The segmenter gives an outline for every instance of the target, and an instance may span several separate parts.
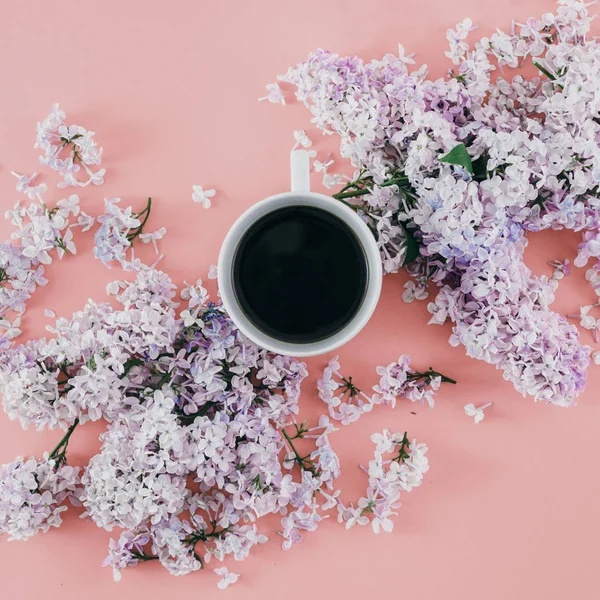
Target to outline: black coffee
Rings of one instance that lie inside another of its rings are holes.
[[[365,295],[368,275],[366,258],[355,234],[341,219],[324,210],[307,206],[294,206],[277,209],[266,215],[253,225],[242,237],[234,259],[233,276],[234,288],[239,304],[254,325],[270,336],[289,343],[307,343],[322,340],[341,330],[359,310]]]

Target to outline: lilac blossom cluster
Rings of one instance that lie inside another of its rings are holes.
[[[325,132],[340,136],[341,153],[357,170],[354,178],[333,196],[355,209],[369,225],[379,241],[384,271],[391,274],[404,267],[414,279],[407,284],[404,300],[423,299],[436,287],[435,297],[429,305],[433,323],[454,322],[451,344],[462,344],[469,355],[497,366],[522,394],[567,407],[584,388],[590,348],[580,344],[576,328],[549,308],[559,278],[535,277],[522,261],[528,233],[545,229],[582,231],[585,236],[575,265],[600,258],[600,202],[598,198],[600,163],[598,100],[600,89],[600,43],[589,35],[591,19],[585,1],[559,0],[557,11],[513,25],[511,33],[499,31],[470,45],[466,40],[475,27],[468,18],[448,33],[448,55],[455,67],[446,78],[428,79],[425,67],[409,70],[414,60],[403,52],[366,63],[358,57],[344,57],[319,49],[279,79],[295,87],[296,97],[311,109],[314,123]],[[509,79],[506,72],[530,63],[540,75],[528,79],[520,73]],[[600,281],[598,264],[587,277],[595,284]],[[501,76],[491,77],[499,67]]]
[[[91,301],[70,319],[61,318],[48,330],[55,335],[10,347],[0,357],[0,390],[8,417],[40,429],[64,429],[64,438],[42,461],[18,459],[0,470],[0,531],[20,540],[59,524],[66,498],[83,507],[83,515],[108,532],[116,527],[124,530],[111,542],[104,565],[111,567],[117,581],[125,568],[156,560],[173,575],[184,575],[229,558],[244,560],[253,547],[268,540],[258,529],[257,520],[267,515],[280,515],[282,546],[286,550],[302,540],[304,533],[316,530],[329,511],[337,509],[344,515],[354,509],[343,506],[334,483],[340,474],[340,462],[329,440],[336,427],[328,416],[322,414],[315,426],[297,420],[301,384],[307,375],[305,363],[261,349],[239,332],[221,306],[210,301],[201,281],[183,288],[180,296],[187,301],[178,317],[175,286],[167,275],[155,269],[142,269],[134,281],[115,281],[106,287],[120,307]],[[109,423],[99,451],[83,469],[66,466],[70,436],[88,421],[102,418]],[[417,454],[421,446],[412,445],[398,463],[399,470],[382,461],[388,488],[384,488],[374,469],[369,489],[396,508],[396,495],[387,492],[417,481],[411,473],[424,464]],[[412,389],[416,400],[426,396],[405,362],[380,368],[381,382],[375,389],[388,400],[404,386]],[[221,588],[237,581],[238,575],[218,566]],[[372,511],[385,516],[384,530],[392,513],[382,508]],[[439,378],[431,369],[427,380]]]
[[[54,104],[49,115],[37,127],[37,134],[35,148],[40,148],[44,153],[40,158],[40,162],[55,171],[64,178],[58,187],[84,187],[90,184],[99,185],[103,183],[106,171],[103,167],[93,171],[91,167],[98,167],[102,161],[102,148],[98,148],[94,139],[95,133],[90,131],[79,125],[67,125],[65,121],[67,115],[60,108],[58,104]],[[84,182],[76,176],[83,170],[87,178]]]
[[[62,521],[61,513],[68,509],[63,503],[68,499],[74,504],[78,505],[79,475],[80,469],[65,465],[46,454],[41,462],[33,458],[26,460],[19,457],[13,462],[0,467],[0,534],[7,534],[10,540],[26,540],[40,532],[46,533],[50,527],[59,527]]]
[[[72,229],[79,226],[85,232],[95,224],[95,218],[81,210],[79,197],[73,194],[51,206],[45,197],[49,187],[44,183],[37,183],[38,173],[28,176],[14,172],[10,173],[17,178],[16,190],[28,197],[26,202],[19,201],[5,215],[16,228],[10,239],[0,245],[0,349],[8,348],[11,340],[20,334],[20,318],[26,309],[26,304],[38,287],[46,285],[45,268],[56,256],[61,260],[66,253],[75,254],[76,248]],[[92,133],[79,126],[65,126],[65,113],[55,104],[50,114],[38,127],[37,147],[43,148],[46,153],[41,162],[64,175],[65,179],[58,187],[87,184],[74,183],[73,174],[79,170],[78,161],[89,171],[88,164],[99,164],[102,150],[97,150]],[[103,183],[104,168],[95,174],[91,174],[88,183],[92,182],[97,185]],[[71,158],[63,160],[62,155],[64,148],[73,146]]]
[[[370,437],[376,446],[373,459],[369,463],[368,469],[363,467],[369,478],[366,496],[359,499],[355,507],[353,504],[346,506],[339,502],[338,507],[338,521],[344,523],[347,529],[357,525],[366,525],[370,523],[375,533],[385,532],[390,533],[393,529],[394,523],[391,517],[397,515],[397,510],[400,506],[400,497],[402,492],[410,492],[422,483],[424,474],[429,470],[429,462],[425,455],[429,449],[425,444],[409,441],[407,434],[391,433],[387,428],[380,433],[375,433]],[[390,454],[394,455],[390,458],[385,457]]]
[[[368,395],[355,385],[351,377],[346,377],[340,373],[340,364],[337,356],[331,359],[317,383],[319,397],[327,406],[331,418],[346,425],[359,419],[361,415],[372,410],[375,405],[383,405],[395,407],[398,398],[405,398],[413,402],[426,403],[432,409],[434,405],[434,395],[442,383],[456,383],[455,381],[431,369],[424,372],[416,371],[410,367],[410,355],[401,355],[397,361],[385,366],[380,366],[375,369],[381,380],[372,388],[375,393]]]
[[[135,257],[133,242],[137,237],[144,244],[152,243],[156,254],[159,255],[157,241],[163,238],[167,231],[165,227],[153,232],[143,232],[151,212],[152,199],[148,198],[146,206],[142,211],[134,213],[132,206],[122,209],[117,205],[121,202],[119,198],[105,199],[105,206],[104,213],[97,219],[100,226],[95,233],[94,242],[94,256],[102,262],[106,267],[111,268],[111,263],[117,263],[126,271],[138,271],[148,267]],[[157,262],[163,256],[159,256]]]
[[[199,285],[188,287],[186,297],[203,299],[202,312],[193,325],[186,325],[176,316],[175,287],[165,274],[155,270],[142,270],[134,282],[117,282],[108,286],[122,307],[116,311],[107,304],[90,303],[70,320],[58,319],[51,339],[37,339],[9,349],[0,358],[0,388],[8,415],[39,429],[60,427],[68,431],[53,454],[59,456],[61,469],[66,461],[66,446],[73,431],[88,420],[106,419],[109,425],[99,452],[84,469],[77,495],[87,514],[98,526],[111,530],[115,525],[126,529],[119,540],[111,542],[108,562],[118,575],[121,569],[143,560],[157,559],[173,574],[185,574],[202,567],[203,563],[231,556],[241,561],[255,544],[266,541],[253,524],[258,516],[283,510],[282,506],[301,502],[294,498],[283,502],[278,491],[283,482],[291,490],[280,456],[286,446],[280,430],[298,410],[300,383],[307,374],[303,363],[262,350],[239,333],[220,306],[211,304]],[[47,493],[39,510],[37,496],[24,503],[40,523],[59,524]],[[26,494],[31,485],[26,477],[12,485],[12,466],[7,466],[2,491]],[[193,478],[195,493],[187,486]]]
[[[28,201],[18,201],[12,210],[7,211],[6,216],[15,228],[10,240],[0,244],[0,328],[5,332],[0,334],[0,348],[4,349],[8,347],[11,339],[19,334],[20,316],[26,311],[26,304],[38,287],[46,285],[45,267],[53,262],[54,257],[62,259],[65,254],[76,254],[72,228],[80,226],[85,231],[93,225],[94,219],[81,210],[78,196],[73,194],[67,198],[59,200],[51,209],[43,198],[48,186],[44,184],[35,185],[35,176],[27,177],[14,174],[18,177],[17,190],[27,195]]]

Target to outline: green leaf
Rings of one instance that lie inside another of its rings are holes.
[[[442,162],[450,164],[458,165],[466,169],[471,174],[473,174],[473,167],[471,159],[466,147],[462,142],[456,146],[447,154],[439,159]]]
[[[406,235],[406,253],[402,267],[411,263],[417,259],[420,253],[418,244],[414,237],[412,231],[407,228],[404,223],[401,222],[400,224],[405,231]]]

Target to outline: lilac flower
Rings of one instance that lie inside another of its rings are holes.
[[[323,177],[323,186],[330,189],[339,185],[344,182],[343,176],[339,174],[333,174],[324,172]]]
[[[43,183],[35,186],[34,183],[37,178],[38,173],[35,173],[29,177],[21,175],[12,171],[10,173],[18,179],[16,190],[22,193],[25,193],[30,200],[36,199],[43,195],[47,190],[47,185]]]
[[[110,566],[113,570],[113,577],[116,582],[121,580],[121,571],[128,567],[133,567],[137,566],[140,560],[145,560],[145,555],[144,548],[150,540],[150,531],[146,528],[140,528],[136,530],[127,530],[122,532],[118,540],[111,539],[109,542],[109,554],[102,564],[102,566]]]
[[[110,545],[106,565],[112,566],[116,579],[124,568],[155,559],[176,576],[200,569],[203,563],[231,556],[240,561],[267,538],[250,521],[267,514],[287,514],[292,520],[289,532],[315,528],[320,519],[314,493],[323,490],[322,506],[333,507],[338,494],[331,487],[341,468],[328,438],[334,428],[326,417],[306,433],[315,438],[315,448],[301,470],[301,482],[286,479],[281,459],[287,444],[281,432],[297,414],[301,383],[307,374],[303,363],[262,350],[239,333],[220,305],[211,303],[200,282],[186,288],[187,311],[196,315],[192,325],[176,315],[175,286],[164,273],[149,269],[140,271],[133,282],[116,281],[108,286],[120,308],[89,302],[85,309],[49,328],[54,336],[6,349],[0,358],[0,389],[9,417],[41,429],[61,427],[70,431],[89,420],[106,419],[109,424],[101,439],[103,446],[84,469],[78,496],[87,516],[102,528],[124,527],[127,531]],[[195,494],[188,487],[189,479],[195,480]]]
[[[46,285],[45,271],[44,266],[51,263],[55,254],[60,260],[66,253],[75,254],[76,250],[71,229],[70,216],[79,214],[79,199],[75,194],[66,199],[59,200],[54,208],[49,208],[42,198],[42,193],[47,190],[43,185],[35,186],[35,193],[29,194],[34,188],[28,186],[33,178],[20,178],[18,189],[22,185],[23,190],[36,200],[25,207],[20,201],[6,215],[16,228],[12,235],[13,242],[0,243],[0,318],[14,312],[18,317],[25,312],[26,304],[38,287]]]
[[[425,286],[423,285],[417,285],[414,281],[410,280],[404,284],[403,301],[406,303],[410,303],[416,300],[423,300],[428,298],[429,294]]]
[[[432,408],[434,404],[434,394],[439,388],[442,381],[452,383],[456,382],[430,369],[423,373],[415,371],[410,368],[410,356],[404,354],[394,363],[376,368],[376,372],[381,377],[379,383],[372,388],[375,393],[369,396],[358,388],[353,382],[351,377],[346,378],[339,373],[340,365],[337,357],[332,358],[317,382],[318,395],[328,407],[330,417],[345,424],[356,421],[363,413],[368,412],[377,404],[390,405],[394,407],[399,397],[404,397],[414,402],[426,403]]]
[[[410,443],[406,434],[393,434],[385,428],[382,433],[373,434],[371,438],[376,445],[373,460],[370,461],[368,469],[364,469],[369,477],[369,483],[365,497],[360,498],[355,507],[352,503],[347,506],[340,502],[338,506],[338,521],[345,524],[346,530],[356,525],[366,525],[371,523],[374,533],[392,532],[394,524],[391,518],[397,514],[401,492],[409,492],[422,484],[424,474],[430,469],[426,456],[427,448],[425,444]],[[393,459],[385,459],[384,455],[397,452]]]
[[[133,213],[133,208],[130,206],[123,210],[118,207],[119,198],[105,199],[105,211],[97,220],[101,225],[95,234],[94,243],[94,256],[110,269],[112,261],[120,264],[124,270],[136,272],[146,267],[140,260],[135,258],[133,247],[134,240],[139,237],[144,243],[152,242],[156,248],[156,239],[161,239],[167,231],[163,228],[151,234],[144,234],[143,229],[151,211],[152,198],[148,198],[146,208],[137,213]],[[130,259],[126,255],[131,248]]]
[[[268,92],[267,96],[259,98],[259,101],[267,100],[272,103],[280,103],[284,105],[286,104],[284,96],[282,91],[278,83],[273,83],[266,86]]]
[[[38,123],[35,147],[43,149],[44,155],[40,157],[40,162],[63,176],[63,182],[59,183],[57,187],[64,187],[75,186],[84,187],[90,184],[99,185],[103,183],[105,169],[100,169],[95,172],[91,170],[90,166],[100,166],[102,158],[102,148],[98,148],[94,138],[95,134],[78,125],[65,125],[66,114],[55,104],[52,108],[50,113],[42,123]],[[87,181],[81,181],[75,176],[83,169],[88,175]]]
[[[596,196],[600,172],[600,156],[595,139],[599,82],[599,43],[589,35],[591,19],[586,4],[572,0],[562,0],[556,13],[515,25],[510,35],[499,31],[472,44],[467,39],[475,27],[468,18],[447,34],[455,69],[446,79],[428,80],[425,67],[409,73],[403,51],[371,62],[318,50],[279,79],[294,85],[297,99],[309,107],[315,124],[325,133],[339,135],[341,154],[357,169],[354,178],[333,196],[355,208],[377,237],[385,273],[393,273],[405,266],[416,282],[408,285],[403,298],[409,302],[423,296],[430,280],[432,324],[454,323],[450,344],[462,344],[469,355],[497,366],[519,391],[540,400],[568,406],[583,389],[590,351],[579,343],[576,330],[549,308],[557,281],[568,271],[568,264],[557,265],[552,280],[534,277],[522,260],[528,232],[551,228],[583,231],[583,238],[575,263],[578,267],[600,257],[598,230],[600,214]],[[527,80],[521,75],[491,79],[491,71],[521,66],[528,60],[544,77]],[[595,289],[600,292],[600,266],[588,276]],[[461,158],[447,159],[455,151]],[[348,422],[356,415],[343,415]]]
[[[79,481],[79,469],[68,466],[59,466],[57,462],[45,455],[42,462],[30,457],[29,461],[19,457],[13,462],[0,467],[0,534],[9,534],[9,540],[25,540],[40,532],[46,533],[50,527],[58,527],[62,522],[61,513],[68,508],[63,504],[67,498],[76,503]]]
[[[306,148],[312,146],[312,142],[306,134],[304,130],[296,130],[293,135],[296,143],[292,149],[292,151],[299,147]]]
[[[552,278],[558,280],[562,279],[570,274],[570,259],[566,259],[563,261],[549,261],[548,264],[553,267],[553,273]]]
[[[139,236],[140,241],[143,243],[152,243],[154,249],[157,256],[159,253],[157,244],[157,240],[163,239],[163,238],[167,231],[165,227],[161,227],[161,228],[154,232],[145,233],[141,233]]]
[[[213,279],[213,280],[218,278],[218,269],[217,265],[211,265],[209,266],[208,275],[208,279]]]
[[[194,185],[192,198],[194,202],[201,204],[203,208],[207,209],[211,207],[211,198],[215,196],[216,190],[212,189],[204,190],[202,186],[198,186]]]
[[[221,578],[217,585],[218,589],[226,589],[228,586],[237,582],[240,576],[239,574],[234,573],[230,572],[226,567],[221,567],[212,570]]]
[[[466,415],[474,418],[474,423],[476,424],[480,422],[484,419],[484,410],[493,404],[489,402],[485,404],[478,407],[471,403],[464,406],[464,410]]]

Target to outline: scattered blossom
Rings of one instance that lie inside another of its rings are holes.
[[[562,261],[555,260],[548,262],[548,265],[553,267],[553,271],[552,278],[558,280],[562,279],[570,274],[570,259],[566,259]]]
[[[166,235],[167,231],[166,227],[162,227],[154,232],[144,233],[140,233],[139,236],[140,242],[145,244],[152,243],[154,249],[157,256],[159,253],[157,241],[162,239]]]
[[[19,174],[13,171],[10,173],[18,179],[16,187],[17,191],[26,194],[29,199],[33,200],[42,196],[48,189],[45,183],[34,185],[36,179],[38,174],[35,173],[29,177]]]
[[[298,147],[307,148],[312,146],[312,142],[305,132],[304,130],[295,130],[293,136],[294,134],[295,143],[294,148],[293,146],[292,151],[297,149]]]
[[[259,101],[267,100],[271,103],[279,103],[283,105],[286,104],[284,95],[278,83],[273,83],[266,86],[268,94],[266,96],[259,98]]]
[[[337,186],[341,184],[345,181],[343,176],[339,174],[335,174],[324,172],[322,185],[328,189],[330,189]]]
[[[485,404],[478,407],[471,403],[465,405],[464,410],[466,415],[474,418],[474,423],[476,424],[480,422],[484,419],[484,410],[493,404],[489,402]]]
[[[218,589],[226,589],[228,586],[237,582],[240,576],[239,574],[234,573],[230,572],[226,567],[221,567],[212,570],[221,578],[217,585]]]
[[[194,185],[192,198],[194,202],[201,204],[203,208],[207,209],[211,207],[211,198],[215,196],[216,190],[212,189],[204,190],[202,186],[198,186]]]
[[[373,459],[369,463],[368,468],[362,468],[368,474],[369,480],[366,496],[360,498],[356,505],[352,504],[346,506],[342,502],[338,502],[338,521],[345,524],[346,530],[358,525],[371,525],[374,533],[378,534],[382,531],[388,533],[393,530],[394,524],[392,517],[398,515],[397,510],[400,506],[400,497],[402,492],[410,492],[422,484],[424,474],[429,470],[429,463],[426,454],[428,450],[427,445],[415,441],[410,442],[406,434],[391,433],[387,428],[380,433],[372,434],[371,439],[376,446]],[[393,454],[393,458],[384,458],[389,454]]]
[[[60,174],[63,178],[63,182],[59,183],[58,187],[66,187],[73,186],[84,187],[90,184],[99,185],[103,183],[106,170],[102,168],[93,171],[91,167],[97,167],[101,164],[103,149],[98,147],[94,139],[95,133],[77,125],[66,125],[66,113],[60,109],[58,104],[54,104],[49,115],[37,127],[37,135],[35,148],[40,148],[44,153],[40,158],[40,162]],[[77,176],[83,170],[88,179],[84,181],[80,180]]]
[[[427,403],[431,409],[434,405],[434,394],[439,388],[442,382],[455,383],[455,381],[431,369],[423,373],[410,369],[410,356],[404,354],[397,361],[386,366],[380,366],[375,369],[381,380],[372,388],[374,393],[370,396],[358,388],[350,377],[343,376],[340,372],[340,364],[337,356],[331,359],[317,383],[319,397],[328,407],[330,417],[345,425],[358,420],[363,413],[372,411],[373,406],[380,404],[395,407],[398,398],[406,398],[412,402]]]
[[[424,300],[428,298],[429,294],[425,285],[416,283],[412,280],[409,280],[404,286],[403,299],[405,303],[410,303],[416,300]]]
[[[103,214],[96,219],[100,226],[96,231],[94,239],[94,256],[102,262],[106,267],[110,268],[113,262],[119,263],[124,270],[136,271],[142,268],[140,261],[136,261],[133,251],[133,243],[135,239],[143,234],[143,229],[151,211],[151,199],[149,198],[145,209],[137,213],[133,213],[133,208],[129,206],[123,210],[117,205],[121,202],[119,198],[105,199],[105,209]],[[147,241],[151,241],[155,244],[155,239],[160,239],[166,232],[166,228],[162,228],[153,234],[148,234]],[[127,254],[131,249],[131,257],[128,261]]]

